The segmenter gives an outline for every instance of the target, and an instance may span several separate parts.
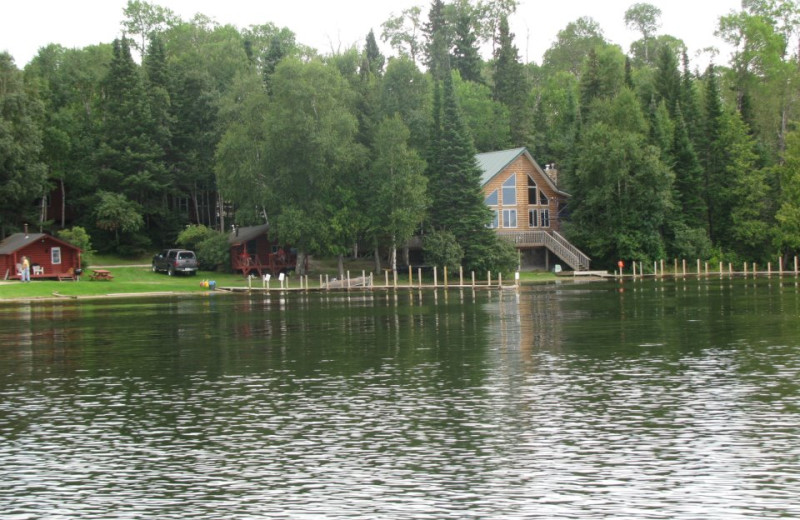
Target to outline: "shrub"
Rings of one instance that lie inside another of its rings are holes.
[[[93,262],[93,256],[95,252],[92,248],[90,237],[83,227],[76,226],[70,229],[61,230],[56,234],[59,238],[81,249],[81,268],[87,268]]]
[[[199,249],[199,244],[215,235],[217,233],[204,225],[190,225],[180,232],[175,242],[180,246],[186,249],[196,250]]]
[[[447,267],[451,272],[458,269],[464,256],[464,251],[458,243],[455,236],[451,232],[445,231],[436,231],[425,235],[423,242],[423,253],[427,264],[433,265],[439,267]]]
[[[226,235],[221,233],[212,232],[212,235],[203,240],[196,246],[195,251],[197,255],[199,267],[204,270],[218,270],[222,271],[230,268],[230,247]]]

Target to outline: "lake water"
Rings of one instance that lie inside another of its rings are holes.
[[[434,519],[465,518],[620,519],[703,519],[800,518],[800,289],[795,279],[560,283],[505,291],[429,291],[335,294],[243,295],[0,305],[0,516],[4,519],[251,519]]]

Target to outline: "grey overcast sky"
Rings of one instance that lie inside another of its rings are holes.
[[[380,40],[380,25],[390,16],[415,5],[422,6],[425,18],[431,2],[416,0],[264,0],[257,2],[250,0],[154,0],[150,2],[170,9],[186,21],[201,12],[219,23],[244,27],[270,22],[293,31],[300,42],[327,53],[334,49],[344,49],[354,44],[361,46],[368,31],[373,28],[385,55],[391,52]],[[57,43],[69,48],[78,48],[93,44],[110,42],[121,34],[120,25],[127,0],[7,0],[0,10],[0,51],[7,51],[13,56],[18,67],[23,68],[42,46]],[[544,52],[554,42],[557,32],[580,16],[589,16],[600,24],[608,40],[619,45],[627,52],[631,42],[641,36],[626,28],[623,19],[625,10],[637,1],[633,0],[520,0],[517,12],[509,19],[522,60],[540,63]],[[683,39],[689,49],[690,57],[694,58],[698,50],[711,46],[721,50],[717,63],[726,63],[729,57],[723,44],[714,34],[719,16],[740,8],[740,0],[649,0],[662,10],[662,25],[658,34],[668,34]],[[707,57],[698,61],[707,62]]]

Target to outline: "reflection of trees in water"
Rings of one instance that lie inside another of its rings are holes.
[[[549,350],[560,347],[562,343],[562,323],[564,315],[558,290],[551,285],[541,287],[524,287],[517,291],[507,291],[491,292],[485,308],[490,319],[492,333],[491,344],[510,351],[517,350],[528,354],[542,350]]]

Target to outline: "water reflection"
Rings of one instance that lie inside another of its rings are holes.
[[[0,308],[0,494],[3,516],[63,518],[153,517],[162,518],[740,518],[799,517],[798,375],[798,317],[800,302],[796,283],[770,280],[564,285],[537,287],[518,292],[423,291],[143,300],[74,305],[52,304]]]

